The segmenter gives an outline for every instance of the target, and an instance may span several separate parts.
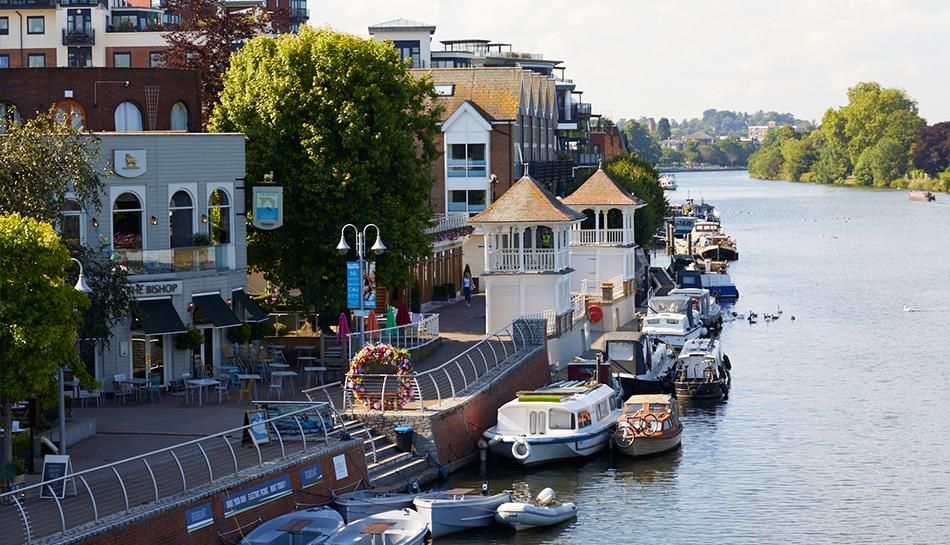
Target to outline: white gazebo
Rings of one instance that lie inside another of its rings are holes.
[[[484,234],[484,272],[480,277],[486,292],[486,333],[499,330],[516,318],[526,315],[541,315],[548,319],[548,333],[556,335],[556,324],[569,321],[563,317],[572,313],[571,296],[571,277],[572,273],[569,240],[573,227],[584,219],[583,215],[562,203],[530,176],[525,175],[487,209],[469,220],[470,224],[480,227]]]

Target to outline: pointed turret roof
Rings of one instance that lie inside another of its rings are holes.
[[[488,208],[468,221],[472,223],[539,223],[572,222],[584,219],[584,215],[572,209],[557,199],[538,182],[526,174]]]
[[[576,190],[570,195],[563,199],[563,203],[573,207],[586,206],[632,206],[643,207],[645,203],[615,182],[603,169],[599,169],[592,175]]]

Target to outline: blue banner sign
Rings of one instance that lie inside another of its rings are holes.
[[[185,514],[186,524],[187,531],[190,533],[205,527],[210,526],[213,522],[212,508],[210,503],[205,503],[194,508],[187,510]]]
[[[224,505],[224,516],[227,517],[244,512],[289,495],[294,491],[289,475],[285,475],[278,478],[267,481],[233,494],[226,496],[222,501]]]
[[[300,471],[301,488],[306,488],[322,482],[322,468],[319,463],[314,465],[302,468]]]
[[[359,262],[347,262],[346,267],[347,289],[347,306],[350,308],[360,308],[361,284],[361,278]]]

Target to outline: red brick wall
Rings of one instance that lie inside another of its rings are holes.
[[[491,170],[498,178],[498,182],[495,186],[495,198],[499,197],[516,181],[513,177],[513,169],[514,155],[512,136],[514,128],[511,124],[495,124],[490,135],[490,164]]]
[[[131,62],[133,68],[150,68],[150,54],[153,52],[159,52],[164,51],[167,47],[107,47],[105,50],[105,67],[114,67],[114,58],[113,53],[118,52],[126,52],[131,53]]]
[[[497,421],[497,408],[514,399],[518,391],[537,388],[550,383],[547,350],[539,351],[528,360],[509,372],[489,388],[481,392],[464,405],[445,411],[432,419],[432,431],[438,452],[438,460],[440,464],[447,465],[478,451],[477,443],[486,429],[495,425]]]
[[[440,132],[434,137],[435,147],[440,153],[439,157],[432,163],[432,170],[433,184],[430,193],[430,204],[434,214],[444,214],[446,211],[445,186],[445,176],[444,133]]]
[[[5,55],[9,55],[9,68],[24,68],[28,67],[29,54],[37,54],[41,53],[45,54],[45,62],[47,67],[55,67],[57,62],[57,50],[54,48],[27,48],[22,50],[22,55],[20,49],[4,49],[0,50],[0,54]]]
[[[360,479],[366,479],[367,472],[361,443],[345,451],[349,473],[345,480],[336,481],[332,461],[333,453],[320,459],[323,475],[323,482],[308,488],[304,491],[300,490],[299,469],[314,464],[312,460],[234,487],[233,492],[241,491],[258,483],[289,474],[294,487],[293,494],[227,519],[224,518],[223,492],[133,523],[110,532],[85,540],[83,544],[96,545],[216,545],[233,541],[219,541],[218,534],[228,532],[252,523],[259,518],[265,521],[276,516],[292,511],[295,503],[312,504],[329,504],[330,489],[353,490]],[[188,509],[210,502],[215,523],[189,534],[185,522],[185,513]],[[235,534],[234,544],[241,539]],[[250,526],[243,531],[250,531],[254,526]]]

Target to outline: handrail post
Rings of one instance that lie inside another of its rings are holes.
[[[302,450],[306,452],[307,446],[305,434],[299,419],[295,414],[294,419],[296,422],[302,438],[303,446]],[[325,428],[325,424],[321,415],[321,427]]]
[[[90,487],[84,477],[81,475],[78,477],[83,484],[86,489],[88,494],[89,494],[93,509],[94,521],[98,521],[98,511],[96,502]]]
[[[204,449],[200,443],[197,443],[197,446],[200,451],[206,462],[207,468],[209,472],[209,483],[214,481],[214,478],[211,463],[210,465],[210,460],[207,455]]]
[[[122,479],[120,475],[115,466],[113,466],[112,469],[120,485],[123,495],[125,507],[125,511],[128,512],[129,510],[129,502],[126,488]]]
[[[17,493],[10,496],[13,500],[17,507],[19,511],[24,525],[24,529],[26,533],[26,544],[32,543],[32,530],[30,525],[29,520],[23,507],[17,497]],[[95,505],[95,502],[92,503]],[[88,484],[87,487],[88,490]],[[94,510],[95,513],[95,507]]]
[[[386,389],[387,375],[383,375],[383,379],[381,397],[381,408],[382,412],[386,412]]]
[[[179,469],[180,474],[182,481],[182,492],[185,493],[187,489],[186,479],[184,471],[179,459],[173,450],[169,451],[175,461]]]
[[[463,370],[458,362],[458,357],[453,360],[463,380],[463,391],[468,389],[468,382]]]
[[[413,376],[412,379],[415,389],[417,395],[419,399],[421,410],[425,411],[425,406],[421,388],[418,382],[417,377]]]
[[[454,383],[452,380],[451,376],[448,372],[448,370],[444,367],[443,366],[443,371],[446,375],[447,378],[449,382],[452,395],[453,399],[456,395],[456,391],[455,390]]]
[[[275,432],[278,438],[280,444],[281,450],[281,456],[282,458],[286,456],[284,443],[283,442],[282,437],[276,425],[276,421],[271,421],[271,425]]]
[[[221,436],[225,443],[228,447],[230,451],[234,465],[234,472],[235,474],[239,471],[237,457],[236,459],[236,454],[233,448],[228,440],[226,436]]]
[[[440,390],[438,386],[437,382],[434,377],[434,374],[427,374],[432,382],[435,389],[438,400],[441,405],[442,399],[442,398]]]
[[[50,484],[47,484],[50,494],[55,501],[59,514],[61,523],[62,533],[66,533],[66,526],[64,514],[61,505],[60,501],[55,491]],[[66,483],[64,481],[63,485],[64,495],[65,493]]]
[[[141,458],[152,480],[153,484],[154,493],[156,503],[159,499],[159,493],[156,479],[154,474],[146,458]]]

